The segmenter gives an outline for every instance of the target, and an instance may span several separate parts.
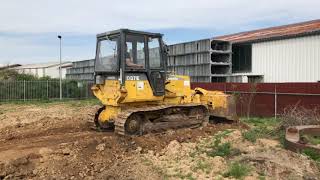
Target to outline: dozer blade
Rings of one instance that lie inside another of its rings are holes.
[[[225,107],[220,107],[213,109],[211,109],[209,110],[210,118],[209,122],[212,123],[232,123],[237,122],[239,121],[239,117],[237,116],[236,109],[236,102],[233,96],[227,96],[226,99],[225,103],[226,103]]]
[[[236,109],[236,100],[234,96],[227,94],[224,93],[220,91],[210,91],[200,88],[195,88],[195,90],[196,94],[200,96],[200,100],[202,104],[208,104],[208,108],[210,117],[210,122],[229,122],[231,123],[239,120],[237,116]]]

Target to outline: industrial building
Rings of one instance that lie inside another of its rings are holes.
[[[223,40],[232,42],[232,50],[233,54],[232,59],[232,76],[231,81],[236,82],[316,82],[320,81],[320,20],[316,20],[306,22],[270,28],[252,31],[217,37],[215,39]]]
[[[29,74],[33,75],[37,77],[43,77],[48,76],[52,78],[59,78],[59,71],[60,63],[58,62],[55,62],[51,63],[45,63],[33,64],[29,64],[18,66],[10,69],[13,69],[17,71],[19,73]],[[72,63],[68,62],[63,62],[61,65],[61,70],[62,78],[65,78],[67,69],[72,67]]]
[[[16,67],[21,66],[21,64],[0,64],[0,70],[4,70]]]
[[[315,20],[306,22],[245,32],[205,39],[171,45],[169,46],[168,69],[173,73],[185,75],[189,75],[192,82],[291,82],[320,82],[320,20]],[[72,68],[67,71],[67,78],[76,79],[89,80],[93,80],[94,64],[94,60],[86,60],[84,61],[74,62]]]
[[[85,60],[72,62],[72,68],[67,69],[66,78],[68,79],[85,80],[93,80],[94,78],[94,59],[88,59],[90,60]]]
[[[210,39],[201,40],[183,43],[172,45],[169,46],[169,53],[167,67],[168,65],[168,70],[175,74],[188,75],[190,76],[192,82],[224,82],[228,80],[232,73],[232,63],[231,59],[232,55],[232,47],[230,42],[226,41],[222,41]]]

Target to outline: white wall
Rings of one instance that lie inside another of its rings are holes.
[[[59,78],[59,66],[52,66],[54,67],[44,68],[36,68],[20,69],[16,70],[20,73],[30,74],[39,77],[50,76],[52,78]],[[65,79],[66,77],[66,70],[67,68],[62,67],[62,78]]]
[[[59,78],[59,66],[54,66],[52,67],[46,68],[46,76],[50,76],[52,78]]]
[[[252,74],[260,74],[264,75],[264,82],[315,82],[320,81],[320,35],[312,36],[289,39],[258,43],[252,44]]]
[[[50,76],[52,78],[59,78],[59,66],[54,66],[52,67],[46,68],[45,73],[46,71],[46,76]],[[65,79],[66,77],[66,69],[68,68],[63,68],[62,66],[62,78]]]

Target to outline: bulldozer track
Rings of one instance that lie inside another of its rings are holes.
[[[188,104],[186,105],[162,105],[149,107],[147,106],[135,108],[132,108],[128,110],[122,111],[117,117],[114,121],[115,129],[115,133],[119,134],[120,135],[127,135],[125,127],[126,122],[129,117],[133,114],[139,112],[145,113],[154,111],[167,109],[172,108],[183,108],[202,107],[206,109],[207,111],[207,107],[203,105],[197,104]],[[186,124],[190,124],[190,126],[199,124],[199,121],[188,121],[190,122]],[[203,121],[208,120],[209,120],[209,117],[208,112],[206,112],[205,117]],[[170,123],[171,122],[163,122],[163,127],[169,127],[171,126],[166,125]],[[140,133],[140,134],[144,133],[146,129],[148,129],[147,125],[145,130],[145,128],[142,128],[142,130]],[[179,127],[184,125],[179,125],[177,122],[176,127]],[[147,123],[148,125],[153,124],[151,123]],[[153,129],[151,128],[149,127],[149,129]],[[163,128],[164,130],[167,128]],[[171,127],[171,128],[175,128],[173,127]]]

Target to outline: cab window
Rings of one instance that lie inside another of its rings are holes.
[[[126,69],[144,69],[145,67],[145,56],[144,37],[141,37],[132,35],[128,35],[126,36],[125,53],[125,59]]]
[[[95,66],[96,71],[102,71],[106,72],[110,71],[113,72],[117,70],[118,69],[117,62],[118,56],[117,45],[118,40],[117,38],[113,38],[113,39],[100,40],[98,43],[98,49]]]
[[[161,66],[160,48],[160,45],[159,38],[149,38],[148,42],[149,58],[150,67],[151,69],[154,68],[160,68]]]

